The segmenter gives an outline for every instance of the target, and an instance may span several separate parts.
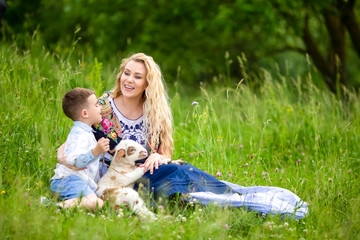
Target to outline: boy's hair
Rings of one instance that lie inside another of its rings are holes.
[[[89,89],[81,88],[77,87],[72,90],[66,93],[63,98],[62,101],[62,107],[65,114],[68,117],[74,121],[78,120],[80,116],[81,110],[86,107],[88,97],[94,94],[95,94],[95,92]]]

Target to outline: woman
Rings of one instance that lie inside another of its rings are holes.
[[[98,100],[102,108],[102,118],[108,118],[111,123],[110,129],[105,129],[101,123],[94,126],[95,134],[96,138],[106,137],[110,137],[110,149],[113,149],[121,139],[131,139],[136,141],[142,145],[148,150],[150,154],[141,166],[145,172],[144,179],[148,179],[149,184],[148,188],[153,192],[156,198],[162,195],[167,197],[176,193],[187,193],[191,191],[208,191],[216,193],[223,193],[231,191],[229,187],[212,176],[203,172],[188,164],[184,165],[166,165],[158,166],[161,159],[171,158],[173,150],[172,127],[172,116],[164,86],[162,75],[159,66],[154,62],[153,58],[142,53],[139,53],[123,60],[120,66],[120,72],[117,77],[115,87],[111,92],[107,92]],[[105,156],[107,165],[109,165],[111,157],[109,153]]]
[[[183,165],[176,165],[172,164],[159,166],[160,159],[171,158],[173,150],[172,127],[172,116],[164,86],[163,79],[159,66],[155,62],[153,58],[142,53],[138,53],[122,60],[120,71],[116,79],[115,88],[110,92],[106,92],[98,101],[102,108],[102,115],[103,119],[109,120],[111,124],[95,124],[94,129],[96,138],[106,137],[110,138],[110,150],[114,148],[122,139],[131,139],[141,144],[149,150],[149,156],[141,162],[145,172],[142,181],[157,200],[160,196],[168,197],[179,192],[187,195],[186,200],[190,201],[196,198],[204,204],[215,202],[221,205],[229,205],[239,207],[245,207],[263,213],[279,213],[285,215],[292,215],[296,211],[295,218],[302,218],[307,212],[306,203],[302,202],[296,195],[284,189],[263,187],[245,188],[238,185],[223,182],[189,164]],[[110,165],[111,153],[106,153],[105,158],[105,163]],[[295,204],[303,204],[304,208],[297,212]],[[103,174],[107,168],[104,164],[101,168]],[[286,194],[287,202],[284,202],[283,194]],[[281,194],[281,199],[274,199]],[[256,191],[260,191],[263,195],[259,195]]]

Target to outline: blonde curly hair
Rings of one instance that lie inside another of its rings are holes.
[[[154,150],[157,142],[160,141],[161,145],[162,153],[171,156],[173,149],[172,127],[173,121],[171,110],[169,104],[167,92],[165,90],[165,83],[160,68],[156,63],[151,56],[148,56],[143,53],[136,53],[127,58],[123,59],[120,67],[120,71],[117,76],[115,88],[112,91],[112,97],[116,98],[122,95],[120,79],[128,62],[133,61],[142,63],[145,65],[147,72],[146,76],[147,86],[144,92],[143,97],[144,102],[143,106],[144,120],[144,126],[149,126],[148,133],[148,138],[150,142],[150,147]]]

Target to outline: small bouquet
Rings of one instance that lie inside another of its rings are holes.
[[[107,137],[111,138],[111,130],[112,122],[109,120],[110,119],[106,117],[102,119],[101,124],[102,128],[102,132],[106,134],[107,136]],[[105,154],[103,155],[101,171],[100,177],[102,177],[103,167],[103,166],[105,162],[104,163],[104,158]]]
[[[101,125],[103,129],[101,130],[108,135],[111,134],[111,130],[112,122],[106,117],[107,118],[103,118],[101,122]]]

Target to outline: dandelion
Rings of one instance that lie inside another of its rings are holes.
[[[199,103],[195,101],[191,103],[193,104],[191,105],[199,105]]]
[[[42,187],[43,183],[44,182],[40,181],[36,184],[38,188]]]
[[[229,225],[227,224],[224,225],[226,230],[230,229],[229,228]]]
[[[2,195],[6,194],[6,191],[4,189],[1,193]]]
[[[187,221],[186,217],[182,217],[181,220],[182,222],[186,222]]]
[[[331,182],[334,180],[332,178],[328,178],[328,181]]]

